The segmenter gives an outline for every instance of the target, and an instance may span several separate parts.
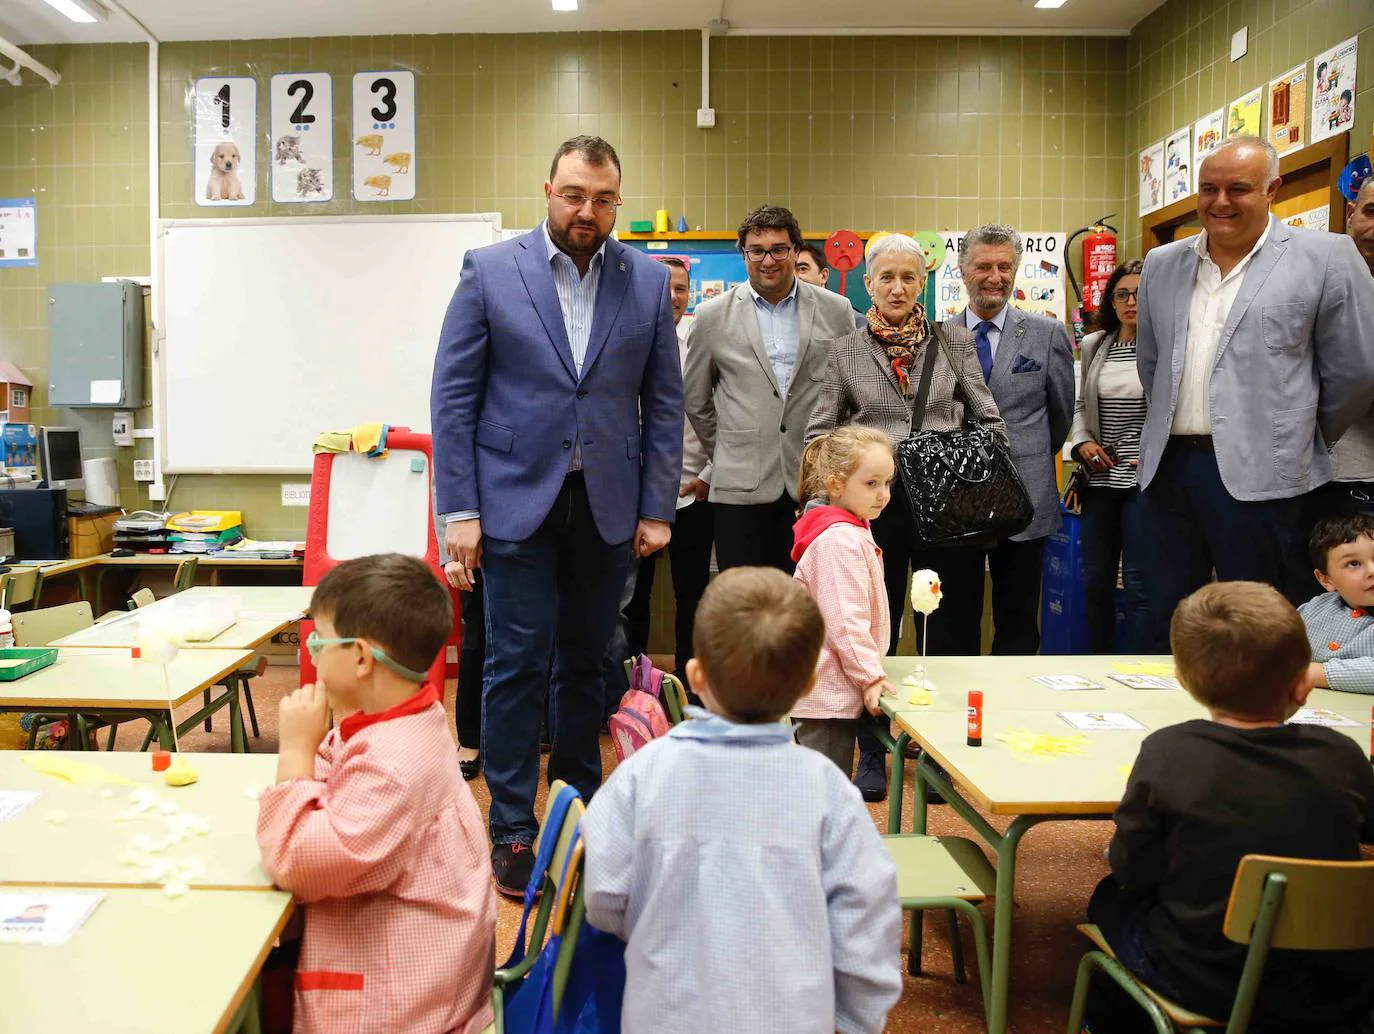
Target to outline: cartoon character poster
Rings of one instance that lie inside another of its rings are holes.
[[[1226,120],[1226,138],[1242,135],[1261,136],[1261,128],[1264,88],[1257,88],[1231,102],[1228,106]]]
[[[1164,180],[1165,204],[1171,204],[1190,195],[1193,189],[1192,164],[1192,126],[1185,126],[1168,137],[1165,142],[1164,163]]]
[[[1353,127],[1356,89],[1357,37],[1353,37],[1317,55],[1313,61],[1311,132],[1313,143],[1346,131]]]
[[[1303,64],[1284,73],[1269,83],[1269,114],[1267,138],[1280,155],[1295,151],[1308,144],[1307,65]]]
[[[1192,188],[1195,193],[1198,187],[1198,177],[1202,161],[1222,143],[1225,120],[1225,112],[1223,108],[1205,115],[1194,124],[1193,151]]]
[[[1144,216],[1162,207],[1164,203],[1163,195],[1164,157],[1165,148],[1164,141],[1160,140],[1152,144],[1138,154],[1139,215]]]

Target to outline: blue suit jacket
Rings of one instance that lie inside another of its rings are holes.
[[[437,510],[442,513],[479,509],[485,535],[517,541],[533,536],[552,507],[567,474],[574,442],[578,442],[591,510],[601,537],[610,544],[629,540],[640,517],[673,521],[680,475],[683,420],[682,386],[677,342],[663,265],[613,240],[607,241],[586,357],[580,378],[573,363],[541,226],[519,238],[468,252],[441,333],[430,392]]]

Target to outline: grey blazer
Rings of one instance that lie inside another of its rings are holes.
[[[971,333],[962,325],[947,320],[942,326],[950,350],[973,397],[967,398],[948,359],[942,351],[936,356],[922,428],[911,427],[914,399],[903,395],[882,345],[865,326],[833,344],[821,394],[806,430],[807,442],[837,427],[852,424],[884,431],[895,445],[908,437],[915,430],[952,430],[962,426],[966,406],[975,420],[986,425],[1006,440],[1006,428],[982,376]],[[938,347],[932,336],[920,347],[913,361],[912,380],[918,382],[928,347]]]
[[[1245,270],[1241,286],[1222,331],[1210,382],[1210,410],[1214,448],[1222,480],[1234,499],[1252,501],[1299,496],[1331,480],[1328,446],[1369,411],[1374,400],[1374,283],[1352,240],[1346,235],[1290,228],[1271,216],[1268,239]],[[1199,264],[1195,238],[1188,238],[1152,249],[1145,258],[1138,304],[1137,358],[1139,371],[1150,405],[1141,443],[1140,484],[1147,488],[1156,474],[1172,429],[1183,369],[1191,301]]]
[[[1026,530],[1012,537],[1012,541],[1027,541],[1051,535],[1062,526],[1061,507],[1054,458],[1066,439],[1071,425],[1075,398],[1072,346],[1065,325],[1047,317],[1009,307],[988,384],[1006,427],[1014,460],[1035,508],[1035,516]],[[965,308],[957,319],[962,323],[971,315]]]
[[[799,344],[787,398],[782,399],[761,337],[752,296],[746,283],[697,307],[683,373],[685,412],[713,463],[710,500],[729,504],[759,504],[777,501],[784,493],[795,499],[804,433],[821,389],[833,340],[853,333],[855,320],[849,301],[836,293],[798,281]]]

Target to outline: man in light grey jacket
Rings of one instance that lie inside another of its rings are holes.
[[[795,519],[797,481],[804,433],[824,380],[832,342],[855,329],[850,303],[837,294],[800,281],[795,274],[796,254],[804,242],[796,218],[785,208],[765,205],[751,212],[738,229],[738,246],[745,258],[748,282],[697,307],[683,373],[685,412],[713,463],[709,497],[715,509],[715,547],[719,569],[745,565],[772,566],[791,573],[792,525]]]
[[[1137,359],[1150,408],[1142,438],[1139,480],[1144,491],[1146,532],[1153,554],[1145,568],[1154,650],[1167,653],[1170,619],[1177,602],[1210,579],[1266,581],[1300,601],[1311,595],[1293,574],[1300,556],[1303,496],[1332,478],[1328,447],[1374,404],[1374,284],[1350,237],[1286,227],[1268,212],[1280,182],[1273,145],[1256,137],[1234,137],[1206,158],[1199,173],[1198,212],[1204,233],[1154,249],[1146,256],[1140,288]]]
[[[1061,527],[1060,502],[1054,459],[1070,430],[1075,399],[1072,346],[1064,323],[1018,309],[1010,304],[1024,249],[1023,237],[1010,226],[988,223],[964,234],[959,245],[959,268],[969,299],[968,307],[956,318],[972,331],[982,372],[1006,427],[1014,461],[1036,510],[1031,524],[1020,533],[995,543],[986,551],[992,582],[993,654],[1029,656],[1038,652],[1040,640],[1038,618],[1045,540]],[[972,652],[976,653],[983,598],[982,570],[978,570],[974,598],[977,607],[960,624],[970,624]]]

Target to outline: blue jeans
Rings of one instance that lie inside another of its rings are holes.
[[[1300,556],[1302,497],[1245,502],[1232,497],[1221,478],[1216,458],[1204,440],[1176,438],[1169,443],[1154,478],[1142,494],[1150,563],[1143,569],[1150,602],[1149,628],[1139,646],[1140,652],[1170,653],[1170,621],[1178,602],[1210,581],[1213,573],[1219,581],[1245,580],[1267,583],[1288,594],[1295,603],[1305,602],[1293,570]]]
[[[1147,546],[1144,537],[1143,505],[1135,488],[1088,487],[1083,494],[1080,523],[1086,610],[1091,651],[1097,654],[1139,652],[1150,609],[1142,578]],[[1117,636],[1115,596],[1118,566],[1121,570],[1126,620]]]
[[[602,673],[608,646],[618,618],[620,601],[633,560],[631,542],[606,544],[597,532],[581,473],[570,474],[540,529],[526,540],[514,541],[484,536],[483,549],[487,640],[482,723],[484,769],[491,796],[489,821],[492,843],[532,843],[538,830],[534,809],[539,770],[539,732],[546,694],[551,694],[549,780],[564,779],[589,801],[602,780],[599,735],[602,711]]]

